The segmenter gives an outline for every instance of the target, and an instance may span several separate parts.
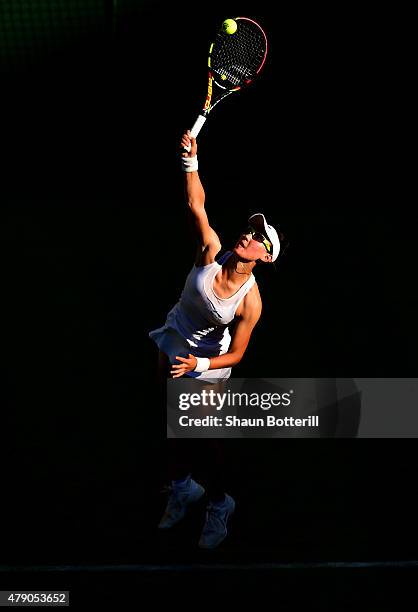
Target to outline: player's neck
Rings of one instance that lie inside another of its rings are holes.
[[[226,275],[227,280],[232,283],[241,284],[251,276],[252,271],[256,264],[256,262],[252,261],[243,261],[234,254],[227,260],[225,267]]]

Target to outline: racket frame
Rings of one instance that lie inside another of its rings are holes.
[[[243,86],[247,86],[252,83],[263,67],[267,56],[268,46],[267,38],[265,32],[257,22],[247,17],[235,17],[234,21],[244,20],[248,21],[256,25],[261,31],[264,37],[265,43],[265,47],[264,56],[262,61],[253,78],[245,80],[242,85],[229,89],[217,82],[211,68],[211,58],[215,42],[211,43],[209,51],[208,64],[209,69],[208,74],[208,88],[206,98],[201,112],[198,116],[190,131],[190,135],[196,139],[209,114],[217,104],[231,94],[240,90]],[[224,93],[217,97],[216,101],[212,105],[212,99],[214,91],[214,85],[224,90]],[[190,147],[185,150],[190,151]]]

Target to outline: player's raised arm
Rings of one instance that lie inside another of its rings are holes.
[[[196,139],[190,136],[190,132],[183,134],[181,141],[182,155],[182,166],[184,171],[184,175],[186,199],[193,221],[196,237],[198,244],[198,257],[196,263],[201,265],[205,265],[214,261],[216,255],[222,247],[219,238],[214,230],[210,226],[205,208],[205,192],[198,173],[197,150],[197,146]],[[190,152],[185,152],[185,149],[190,146]]]

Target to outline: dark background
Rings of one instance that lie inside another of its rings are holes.
[[[5,387],[3,437],[8,456],[2,467],[7,495],[4,508],[6,532],[1,563],[158,561],[194,555],[194,540],[179,553],[177,542],[157,542],[154,528],[164,501],[157,496],[164,471],[164,421],[153,401],[152,381],[157,354],[147,332],[163,324],[167,310],[176,302],[195,253],[187,222],[177,148],[181,133],[193,123],[205,98],[207,45],[224,16],[242,14],[259,20],[267,31],[271,50],[259,81],[215,108],[199,137],[200,174],[206,190],[208,215],[226,247],[234,241],[250,213],[263,211],[271,223],[279,224],[292,243],[276,270],[256,270],[263,301],[263,316],[236,376],[416,377],[417,305],[415,239],[405,182],[409,164],[399,149],[391,115],[398,102],[389,16],[358,9],[279,6],[274,17],[269,3],[213,3],[208,7],[156,2],[107,4],[91,2],[88,20],[76,2],[73,15],[63,17],[59,31],[38,12],[37,23],[46,27],[18,52],[9,30],[2,62],[4,92],[1,241],[4,251],[2,272]],[[231,490],[243,504],[230,540],[219,554],[236,560],[416,558],[416,503],[412,488],[416,472],[416,440],[322,440],[231,440]]]

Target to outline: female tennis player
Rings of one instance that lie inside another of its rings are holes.
[[[159,348],[159,372],[161,388],[165,388],[167,377],[189,376],[208,383],[217,384],[230,377],[232,368],[242,360],[262,310],[262,300],[252,271],[258,262],[268,264],[277,260],[284,237],[267,223],[263,214],[257,213],[250,217],[233,249],[218,257],[222,248],[219,237],[209,223],[205,207],[205,193],[198,173],[197,144],[189,131],[182,136],[181,145],[186,197],[198,246],[194,265],[188,276],[179,301],[168,314],[164,326],[149,333]],[[222,447],[219,439],[169,439],[170,494],[167,506],[159,525],[161,529],[171,528],[183,518],[189,506],[200,499],[206,491],[209,500],[205,522],[199,543],[200,548],[213,548],[219,545],[227,535],[227,522],[235,507],[235,500],[225,492]],[[195,464],[197,444],[207,472],[206,489],[190,476]],[[229,329],[233,325],[232,335]]]

